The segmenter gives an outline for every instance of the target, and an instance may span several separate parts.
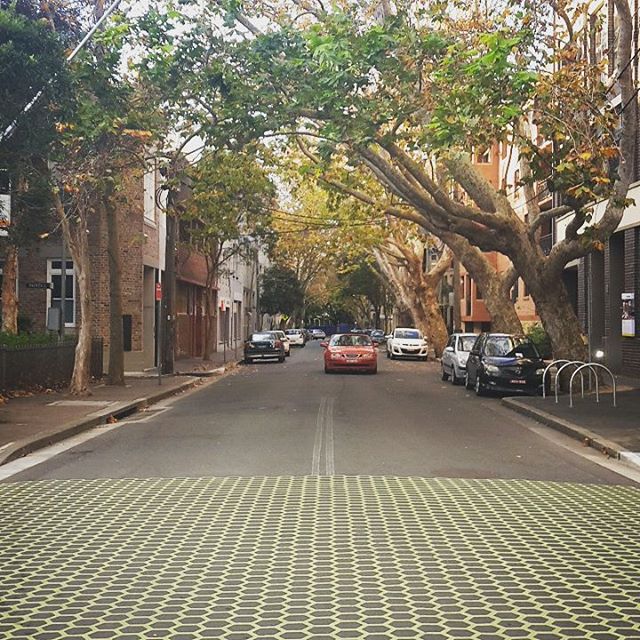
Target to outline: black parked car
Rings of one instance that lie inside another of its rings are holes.
[[[272,332],[253,333],[249,340],[245,341],[244,346],[244,360],[246,364],[251,364],[254,360],[273,359],[278,359],[279,362],[284,362],[285,358],[285,350],[283,342]]]
[[[477,396],[490,391],[536,395],[542,392],[542,377],[545,365],[536,348],[527,338],[523,336],[500,333],[483,333],[478,337],[468,358],[465,383],[467,389],[475,389]]]

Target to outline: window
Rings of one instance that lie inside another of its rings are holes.
[[[143,192],[144,220],[148,223],[155,224],[156,187],[156,166],[155,161],[150,161],[144,174],[143,181]]]
[[[514,303],[518,300],[519,294],[519,278],[515,283],[511,291],[511,298]]]
[[[66,260],[65,285],[65,300],[64,309],[65,327],[76,327],[76,296],[75,287],[76,281],[73,261]],[[57,308],[61,308],[62,298],[62,260],[48,260],[47,279],[52,285],[52,288],[48,290],[48,306]]]
[[[480,148],[476,155],[476,164],[487,164],[491,163],[491,147],[485,148]]]
[[[477,340],[477,336],[463,336],[459,338],[458,349],[460,351],[466,352],[470,352],[473,348]]]

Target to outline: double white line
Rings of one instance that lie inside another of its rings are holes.
[[[317,417],[315,438],[313,451],[312,466],[312,475],[335,475],[334,447],[334,433],[333,429],[334,421],[333,415],[334,407],[334,398],[322,397]],[[321,473],[322,469],[322,454],[324,448],[325,473]]]

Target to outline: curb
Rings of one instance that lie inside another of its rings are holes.
[[[0,453],[0,466],[31,453],[36,450],[46,447],[102,424],[107,424],[108,419],[112,417],[119,418],[128,416],[164,399],[190,389],[201,383],[201,378],[193,377],[172,388],[163,390],[145,397],[139,398],[121,405],[96,412],[90,416],[39,432],[31,437],[15,442]]]
[[[580,441],[584,444],[599,451],[609,457],[621,460],[630,465],[640,469],[640,463],[617,443],[607,439],[585,428],[541,410],[529,406],[515,398],[502,398],[501,403],[517,413],[522,414]]]

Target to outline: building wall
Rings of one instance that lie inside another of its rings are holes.
[[[625,257],[624,268],[624,286],[625,292],[634,293],[636,306],[635,321],[636,337],[622,337],[622,371],[629,374],[640,375],[640,325],[638,317],[638,310],[640,299],[640,227],[635,227],[624,231],[624,253]]]

